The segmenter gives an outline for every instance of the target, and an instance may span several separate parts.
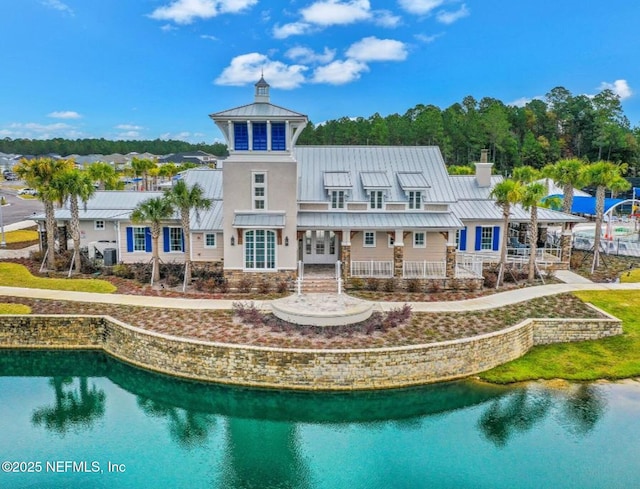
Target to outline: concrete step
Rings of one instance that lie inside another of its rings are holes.
[[[302,287],[303,293],[337,293],[337,283],[335,279],[331,278],[320,277],[309,278],[305,277],[302,283]]]

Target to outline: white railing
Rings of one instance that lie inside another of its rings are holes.
[[[380,278],[393,277],[393,261],[351,261],[351,267],[350,271],[352,277],[378,277]]]
[[[457,256],[456,259],[455,278],[483,278],[483,261],[473,256]]]
[[[403,261],[403,278],[446,278],[446,260],[440,261]]]

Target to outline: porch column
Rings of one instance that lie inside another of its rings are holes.
[[[341,232],[342,236],[340,242],[340,252],[342,265],[341,270],[342,278],[347,280],[351,276],[350,272],[351,260],[351,229],[343,229]]]
[[[403,277],[404,246],[403,237],[403,229],[396,229],[395,234],[393,250],[394,272],[394,277],[401,278]]]
[[[456,256],[457,251],[455,243],[455,231],[448,231],[447,235],[446,254],[446,278],[451,279],[455,278]]]
[[[563,228],[561,236],[561,262],[570,263],[572,244],[572,225],[567,223]]]

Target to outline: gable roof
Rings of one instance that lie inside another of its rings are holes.
[[[214,118],[228,119],[239,118],[245,119],[248,118],[263,118],[278,117],[282,118],[287,117],[302,118],[306,118],[306,115],[269,103],[253,103],[230,109],[215,113],[210,114],[209,117]]]

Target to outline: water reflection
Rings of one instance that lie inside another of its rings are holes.
[[[584,436],[593,429],[606,410],[606,401],[595,385],[589,384],[566,385],[564,390],[553,390],[541,387],[521,387],[511,394],[501,399],[495,399],[490,402],[488,407],[480,417],[478,423],[480,429],[486,438],[497,446],[502,447],[517,434],[531,430],[552,412],[552,408],[558,412],[559,423],[569,432],[575,435]]]
[[[54,391],[55,400],[53,405],[37,408],[32,415],[32,423],[37,426],[43,425],[47,430],[63,434],[73,428],[90,428],[94,422],[104,415],[106,395],[103,390],[99,389],[93,384],[89,387],[87,377],[79,377],[76,382],[72,377],[52,377],[49,382]]]

